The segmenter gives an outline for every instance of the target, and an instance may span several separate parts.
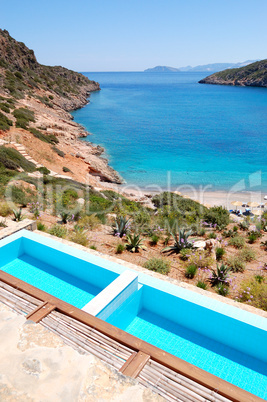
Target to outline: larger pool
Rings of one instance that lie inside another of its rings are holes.
[[[267,319],[195,292],[152,277],[101,257],[69,246],[53,239],[24,230],[0,241],[0,269],[94,315],[184,360],[262,398],[267,400]]]

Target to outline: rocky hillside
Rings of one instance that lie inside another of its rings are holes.
[[[17,41],[11,37],[7,31],[0,29],[0,87],[2,87],[7,95],[11,95],[17,99],[23,98],[27,95],[36,97],[45,104],[52,106],[54,102],[66,110],[72,110],[86,104],[89,93],[100,89],[99,84],[90,80],[82,74],[69,70],[60,66],[56,66],[52,67],[39,64],[36,59],[33,50],[28,49],[24,43]]]
[[[211,75],[199,81],[199,83],[212,84],[225,85],[242,86],[246,86],[267,87],[267,59],[261,61],[250,64],[244,67],[232,69],[228,69]]]
[[[37,61],[33,51],[24,44],[13,39],[6,30],[0,30],[0,139],[9,142],[18,143],[23,145],[28,155],[40,164],[59,175],[66,175],[80,182],[90,181],[93,185],[99,185],[103,182],[121,183],[121,178],[108,164],[107,160],[101,157],[103,149],[88,142],[83,142],[78,139],[90,134],[80,125],[74,122],[69,111],[79,108],[85,105],[91,92],[101,89],[99,84],[78,73],[59,66],[51,67],[42,65]]]

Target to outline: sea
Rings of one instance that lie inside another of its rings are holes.
[[[110,165],[119,173],[127,185],[149,190],[185,190],[205,188],[211,191],[256,191],[267,192],[267,88],[245,87],[199,84],[198,81],[209,74],[193,72],[168,73],[125,72],[89,72],[83,74],[100,83],[101,91],[92,93],[88,105],[72,113],[75,121],[83,125],[91,134],[85,140],[103,146]]]

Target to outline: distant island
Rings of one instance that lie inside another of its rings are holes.
[[[248,60],[243,62],[237,63],[216,63],[212,64],[200,65],[194,67],[190,66],[176,68],[167,66],[158,66],[144,70],[144,72],[153,72],[157,73],[162,72],[164,73],[169,72],[177,73],[175,72],[207,72],[212,71],[210,72],[215,72],[227,69],[238,68],[243,67],[255,62],[255,60]]]
[[[143,71],[146,72],[157,72],[155,73],[162,72],[179,72],[180,70],[176,68],[172,67],[164,66],[157,66],[153,68],[149,68]]]
[[[211,75],[199,81],[199,83],[209,84],[241,86],[246,86],[267,87],[267,59],[252,63],[244,67],[224,70]]]

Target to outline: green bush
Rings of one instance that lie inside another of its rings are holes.
[[[119,243],[116,247],[116,254],[122,254],[125,249],[125,246],[121,243]]]
[[[243,261],[249,262],[255,260],[256,256],[256,254],[254,250],[252,248],[248,247],[244,247],[238,254],[238,257]]]
[[[166,275],[169,273],[170,269],[170,262],[166,260],[157,258],[152,258],[145,262],[144,267],[152,271],[160,273]]]
[[[197,270],[197,266],[195,264],[191,264],[186,267],[186,269],[185,274],[186,278],[193,279],[196,274]]]
[[[243,302],[249,303],[255,307],[260,308],[266,311],[267,311],[267,285],[264,280],[260,282],[255,279],[256,278],[251,278],[251,279],[243,281],[241,284],[239,291],[239,296],[237,297],[238,301]]]
[[[240,249],[244,247],[245,245],[245,239],[243,237],[239,236],[236,236],[232,237],[229,241],[229,245],[230,245],[236,248]]]
[[[37,170],[43,174],[46,175],[50,174],[50,170],[45,167],[39,167]]]
[[[70,238],[71,241],[86,247],[88,244],[88,239],[85,232],[81,231],[75,231],[71,233]]]
[[[242,259],[237,255],[238,256],[230,256],[227,260],[227,265],[231,268],[233,272],[244,272],[244,271],[246,267],[244,260]]]
[[[206,283],[202,281],[198,281],[196,285],[196,286],[205,290],[207,289],[207,284]]]
[[[187,261],[192,254],[192,250],[187,248],[183,249],[180,252],[179,256],[181,260],[186,261]]]
[[[60,157],[64,158],[65,157],[65,153],[61,150],[60,151],[57,147],[53,146],[52,149],[53,151],[57,153]]]
[[[51,134],[44,134],[39,130],[35,128],[29,128],[29,131],[37,138],[44,142],[52,144],[56,144],[60,142],[59,141],[55,135]]]
[[[155,234],[154,233],[151,237],[150,243],[152,246],[157,245],[157,244],[159,240],[159,236]]]
[[[219,248],[216,248],[215,253],[216,251],[216,260],[218,260],[218,261],[222,259],[222,258],[225,254],[225,249],[221,247],[217,247]]]
[[[67,167],[63,166],[65,167],[62,168],[63,172],[71,172],[71,170]]]
[[[218,226],[219,229],[222,229],[227,226],[230,222],[230,215],[227,209],[224,208],[220,206],[217,206],[207,209],[204,215],[204,220],[208,223]]]
[[[12,210],[6,202],[0,202],[0,216],[5,217],[6,217],[12,213]]]
[[[8,169],[14,170],[18,170],[20,168],[28,172],[32,172],[36,170],[36,169],[35,165],[31,162],[29,161],[16,150],[15,149],[2,146],[0,146],[0,163]]]
[[[9,119],[1,112],[0,113],[0,130],[7,131],[8,131],[13,124],[13,122]]]
[[[0,103],[0,109],[6,113],[10,113],[10,109],[8,105],[4,103]]]
[[[231,270],[231,266],[228,266],[224,264],[221,264],[220,267],[217,263],[216,269],[212,269],[210,278],[208,280],[211,285],[211,287],[217,286],[221,284],[225,286],[229,286],[229,273]]]
[[[46,231],[46,227],[43,223],[39,222],[37,222],[37,229],[40,231],[44,231],[45,232]]]
[[[17,204],[23,206],[21,207],[26,207],[29,202],[31,201],[31,197],[25,192],[23,188],[16,186],[11,186],[10,191],[11,189],[11,198],[13,202]]]
[[[220,295],[226,297],[229,293],[229,287],[222,283],[219,283],[216,287],[216,292]]]
[[[13,112],[14,117],[16,118],[16,127],[22,128],[26,130],[29,128],[29,123],[31,122],[35,122],[34,113],[34,112],[26,108],[18,108],[20,109],[15,109]]]
[[[67,229],[63,226],[58,224],[55,224],[49,229],[48,233],[52,235],[56,236],[60,238],[65,238],[67,234]]]
[[[257,239],[261,237],[261,236],[260,232],[255,231],[251,231],[250,233],[249,231],[248,238],[248,242],[251,244],[255,243]]]

